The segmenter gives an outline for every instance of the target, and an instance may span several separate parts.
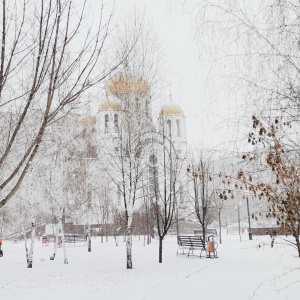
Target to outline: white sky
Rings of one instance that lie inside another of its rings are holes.
[[[188,14],[180,5],[180,1],[160,0],[141,0],[135,1],[115,0],[117,18],[122,18],[125,10],[130,10],[130,5],[136,5],[143,10],[145,8],[146,18],[153,22],[154,27],[165,51],[167,75],[165,81],[165,86],[159,106],[170,103],[169,96],[171,92],[172,98],[172,102],[179,105],[184,111],[186,117],[188,141],[189,145],[204,148],[210,148],[220,150],[224,150],[229,148],[228,144],[223,144],[229,141],[235,140],[238,128],[237,124],[238,120],[236,112],[236,100],[229,95],[226,89],[226,84],[219,78],[226,70],[226,66],[222,65],[218,65],[218,61],[206,61],[204,54],[195,38],[196,34],[195,27],[195,15]],[[201,41],[205,43],[205,35]]]

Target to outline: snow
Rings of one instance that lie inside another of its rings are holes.
[[[270,237],[255,238],[251,241],[247,240],[247,236],[243,236],[241,243],[238,235],[224,236],[223,244],[218,246],[218,259],[209,259],[205,257],[180,255],[176,256],[177,245],[175,236],[166,238],[163,248],[163,264],[158,264],[158,240],[153,240],[150,245],[143,246],[143,238],[133,237],[133,270],[126,270],[126,244],[120,236],[119,246],[115,246],[113,238],[109,237],[109,242],[101,242],[100,238],[92,238],[92,252],[87,252],[87,246],[82,243],[67,246],[69,265],[64,265],[63,260],[63,250],[59,247],[55,260],[50,262],[50,257],[53,251],[53,243],[43,247],[41,241],[36,241],[34,246],[33,269],[26,269],[24,242],[15,243],[4,240],[2,247],[4,255],[0,260],[0,298],[7,300],[19,299],[26,300],[54,300],[67,299],[78,300],[87,299],[91,300],[108,299],[187,299],[229,299],[233,300],[254,299],[275,300],[292,299],[299,299],[300,289],[300,276],[299,259],[295,250],[276,238],[274,248],[270,248]]]

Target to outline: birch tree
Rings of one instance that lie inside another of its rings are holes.
[[[58,246],[62,246],[63,250],[64,260],[64,264],[68,264],[67,252],[66,251],[65,239],[63,223],[65,218],[65,214],[67,205],[67,193],[65,181],[66,167],[66,160],[63,156],[60,151],[56,151],[55,164],[52,169],[50,169],[46,177],[48,182],[46,185],[44,192],[45,192],[45,197],[48,201],[50,208],[52,212],[52,221],[55,225],[54,247],[52,257],[51,255],[50,260],[54,260],[56,256]]]
[[[152,128],[151,104],[152,88],[155,84],[158,74],[159,58],[158,43],[152,28],[145,21],[143,17],[134,12],[133,17],[131,15],[124,23],[124,29],[121,35],[120,44],[115,53],[123,52],[124,45],[121,43],[129,34],[137,37],[134,49],[124,62],[122,70],[114,75],[106,87],[106,92],[109,100],[111,99],[116,102],[119,108],[119,122],[115,129],[114,135],[111,133],[110,143],[105,146],[106,155],[110,156],[110,164],[104,164],[103,168],[107,171],[107,175],[114,183],[115,188],[120,187],[120,192],[123,198],[125,214],[126,232],[126,265],[127,269],[132,269],[132,225],[134,209],[136,200],[141,198],[141,182],[143,173],[147,170],[147,146],[146,137]]]
[[[196,35],[203,54],[218,62],[215,67],[220,68],[226,66],[227,86],[232,89],[233,93],[242,97],[244,110],[248,113],[247,119],[243,123],[248,127],[247,132],[252,124],[250,120],[252,113],[261,120],[274,119],[284,113],[285,120],[299,120],[299,84],[297,79],[299,75],[299,38],[298,34],[300,10],[299,2],[295,0],[275,0],[250,2],[243,0],[230,0],[222,1],[206,0],[197,2],[194,8],[197,12],[195,16],[196,20]],[[203,38],[199,33],[200,31],[213,37],[209,41],[205,52]]]
[[[110,61],[105,57],[109,36],[111,32],[112,11],[106,14],[103,2],[95,16],[91,18],[92,11],[87,0],[77,5],[70,0],[40,1],[8,1],[4,0],[1,4],[1,18],[0,85],[1,138],[0,153],[0,167],[1,173],[0,184],[1,194],[0,207],[4,206],[13,196],[20,186],[42,142],[47,128],[56,120],[63,117],[67,112],[76,107],[85,92],[101,82],[123,62],[124,58],[130,51],[133,44],[131,39],[124,41],[123,53],[119,55],[119,60]],[[94,24],[88,22],[93,19]],[[30,126],[31,130],[27,131]]]

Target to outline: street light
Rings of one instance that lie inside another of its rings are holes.
[[[249,240],[252,240],[252,231],[251,227],[250,216],[249,203],[248,196],[246,197],[247,205],[248,221],[249,227],[248,232],[249,236]]]

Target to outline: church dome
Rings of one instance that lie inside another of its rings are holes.
[[[174,105],[169,105],[164,107],[163,107],[160,112],[160,115],[184,115],[184,114],[183,110],[179,107]]]
[[[135,93],[145,95],[149,95],[150,93],[150,87],[146,81],[132,76],[119,76],[109,82],[106,88],[107,95],[112,95],[117,96],[123,94],[131,93]]]
[[[122,105],[118,103],[114,102],[104,102],[106,103],[102,103],[99,107],[99,111],[112,110],[122,110]]]
[[[79,120],[79,124],[82,125],[87,126],[91,126],[96,124],[96,117],[94,116],[89,116],[85,117]]]

